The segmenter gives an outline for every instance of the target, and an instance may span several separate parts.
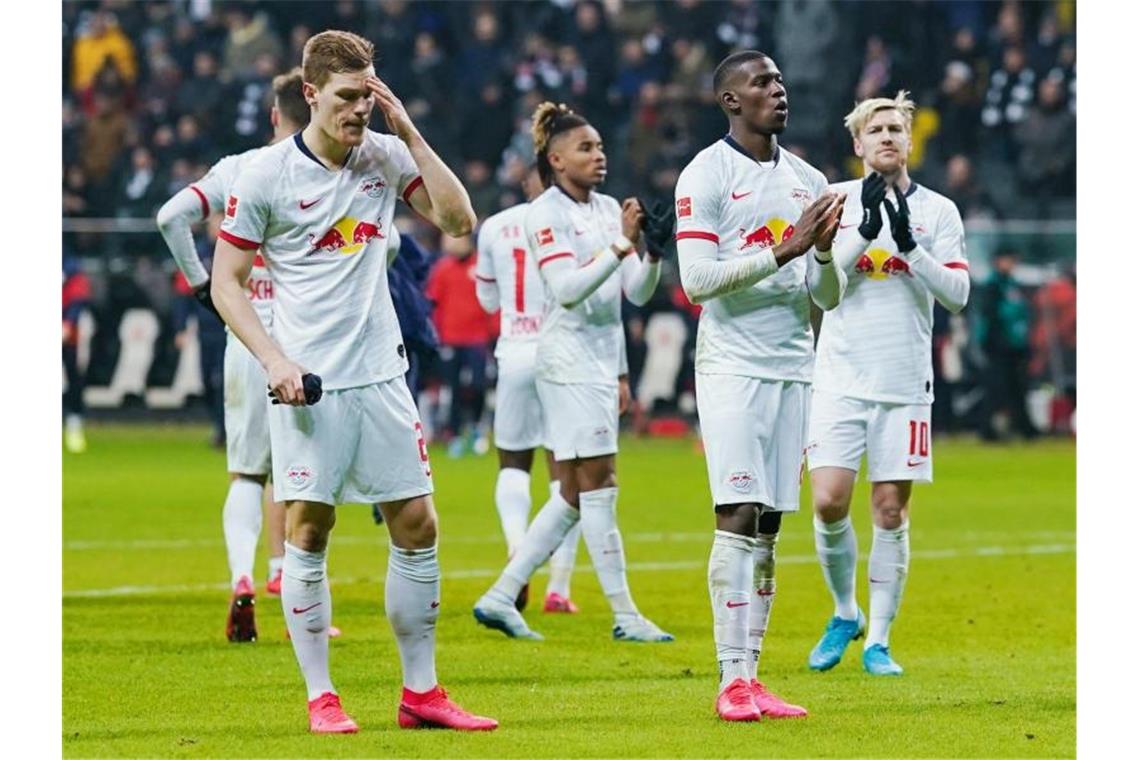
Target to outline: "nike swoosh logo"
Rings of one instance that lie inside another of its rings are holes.
[[[851,224],[844,225],[842,224],[839,225],[839,229],[846,229],[857,226],[854,222]]]
[[[439,607],[440,603],[439,601],[433,601],[430,605],[431,608],[434,609]]]
[[[924,464],[924,460],[915,461],[907,460],[907,467],[915,467]]]
[[[299,201],[299,205],[302,210],[306,210],[319,202],[323,199],[321,198],[316,199],[307,203],[303,200]]]
[[[308,611],[313,609],[321,604],[321,601],[314,604],[302,609],[302,608],[293,607],[292,610],[293,614],[301,614]]]
[[[575,230],[575,234],[579,236],[584,234],[587,232],[584,230],[580,231],[576,229]]]
[[[731,602],[727,602],[726,605],[729,608],[736,608],[749,605],[748,601],[735,603]]]
[[[871,578],[869,583],[878,584],[885,584],[891,582],[888,580],[880,580]]]
[[[738,200],[750,195],[754,191],[749,191],[744,193],[738,194],[732,191],[731,196],[733,200]]]

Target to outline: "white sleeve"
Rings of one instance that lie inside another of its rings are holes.
[[[493,314],[500,309],[500,294],[495,272],[491,240],[495,234],[485,221],[476,237],[477,257],[475,268],[476,288],[477,298],[483,310],[489,314]]]
[[[190,185],[189,189],[198,195],[201,201],[201,218],[207,217],[211,211],[219,211],[224,208],[228,192],[236,181],[239,160],[239,156],[226,156],[215,163],[204,176]]]
[[[532,205],[527,214],[525,224],[528,243],[537,263],[541,276],[555,299],[565,308],[572,308],[587,298],[621,265],[621,261],[609,246],[597,253],[589,263],[580,267],[570,244],[571,239],[570,224],[563,218],[543,204],[538,206]]]
[[[629,374],[627,347],[625,335],[624,324],[620,332],[619,374],[618,372],[619,377],[624,376]]]
[[[833,309],[840,303],[845,293],[848,279],[846,273],[838,266],[834,258],[828,258],[826,262],[821,263],[818,257],[818,252],[813,248],[808,253],[806,281],[811,298],[820,308],[826,311]]]
[[[237,178],[225,203],[225,209],[219,237],[243,250],[251,250],[260,246],[265,237],[271,212],[273,188],[277,186],[276,180],[261,176],[267,173],[267,167],[255,165],[244,170]]]
[[[933,250],[929,252],[919,246],[905,256],[912,274],[920,280],[943,306],[953,313],[959,313],[965,306],[969,296],[970,286],[963,225],[958,210],[954,208],[942,216],[935,234]]]
[[[202,287],[209,279],[209,273],[198,256],[191,230],[191,224],[200,218],[202,204],[200,196],[188,187],[179,191],[160,208],[156,218],[157,225],[179,269],[193,288]]]
[[[678,265],[683,288],[690,301],[699,304],[712,298],[749,287],[777,271],[778,267],[771,249],[765,248],[755,253],[726,260],[718,260],[719,240],[716,223],[719,213],[720,198],[712,192],[709,183],[704,180],[698,167],[691,164],[681,174],[676,189],[676,201]]]
[[[397,191],[406,204],[410,206],[409,197],[423,181],[419,170],[409,149],[400,139],[393,136],[388,136],[388,160],[386,168],[390,180],[395,183]]]
[[[651,261],[649,256],[639,257],[633,253],[622,260],[621,271],[622,289],[629,301],[638,306],[644,305],[652,296],[660,280],[661,260]]]

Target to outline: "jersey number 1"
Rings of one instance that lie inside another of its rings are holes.
[[[516,248],[512,251],[515,263],[515,311],[521,314],[525,312],[525,299],[524,295],[525,279],[526,249]]]

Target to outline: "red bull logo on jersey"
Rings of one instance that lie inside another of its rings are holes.
[[[361,221],[351,217],[344,217],[331,228],[319,237],[310,234],[311,253],[323,252],[328,253],[340,253],[344,255],[351,255],[359,252],[373,239],[384,239],[384,235],[380,229],[379,222]]]
[[[795,231],[794,225],[778,218],[771,218],[759,227],[749,232],[744,228],[739,228],[741,239],[740,251],[746,251],[755,247],[761,248],[774,246],[789,239]]]
[[[896,256],[883,248],[872,248],[861,255],[857,261],[854,270],[857,273],[863,274],[873,280],[886,280],[889,276],[910,275],[909,265],[903,258]]]
[[[362,181],[359,190],[371,198],[378,198],[383,194],[383,189],[387,185],[380,176],[372,176]]]

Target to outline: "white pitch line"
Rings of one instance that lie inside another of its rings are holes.
[[[968,549],[916,550],[911,553],[911,559],[930,560],[1001,557],[1076,553],[1076,545],[1069,544],[1049,544],[1008,547],[993,546]],[[229,584],[223,583],[189,584],[141,586],[123,586],[101,589],[89,589],[64,592],[63,599],[121,597],[150,594],[186,593],[229,590]],[[639,572],[656,572],[699,569],[707,566],[707,561],[675,561],[671,562],[636,562],[628,564],[628,570]],[[473,569],[445,571],[443,580],[462,579],[496,578],[501,569],[477,568]],[[778,564],[812,564],[818,562],[817,555],[798,555],[778,556]],[[330,584],[347,585],[379,582],[380,577],[330,578]],[[578,564],[575,568],[574,573],[592,572],[592,566]],[[539,569],[538,574],[546,574],[546,567]]]
[[[184,550],[206,548],[224,549],[224,542],[219,538],[198,539],[77,540],[64,542],[64,551],[125,551]],[[643,532],[624,534],[622,539],[628,543],[708,542],[709,531],[693,532]],[[502,535],[469,535],[448,533],[442,542],[448,545],[503,545]],[[379,530],[374,536],[351,535],[331,537],[332,545],[351,545],[386,546],[388,542],[387,531]],[[1046,541],[1053,540],[1071,540],[1075,537],[1072,531],[1019,531],[1020,536]],[[962,540],[977,540],[992,539],[994,534],[967,534],[955,534]],[[922,540],[923,534],[918,531],[911,531],[911,540]]]

